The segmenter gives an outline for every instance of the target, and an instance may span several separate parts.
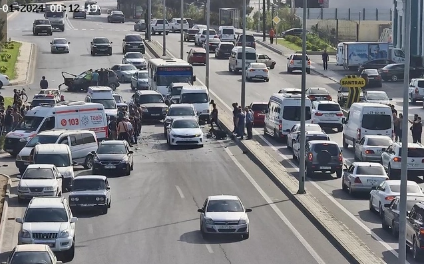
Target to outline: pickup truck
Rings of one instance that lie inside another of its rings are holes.
[[[169,23],[171,31],[174,33],[176,32],[180,32],[181,30],[181,19],[179,18],[173,18]],[[189,24],[186,19],[183,19],[183,31],[187,31],[189,28]]]
[[[156,19],[151,21],[151,34],[154,35],[157,33],[160,34],[162,34],[163,30],[163,26],[164,20],[162,19]],[[168,35],[170,28],[169,24],[167,20],[165,20],[165,34]]]

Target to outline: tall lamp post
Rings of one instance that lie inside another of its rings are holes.
[[[163,54],[161,55],[166,56],[166,5],[165,7],[166,3],[166,0],[163,0],[163,33],[162,31],[163,39]]]
[[[243,23],[242,50],[242,75],[241,94],[241,105],[244,110],[245,104],[245,99],[246,79],[246,12],[247,14],[246,8],[247,10],[246,4],[246,0],[243,0],[243,12],[242,19]]]
[[[302,29],[303,27],[302,38],[302,66],[301,89],[301,112],[300,125],[301,123],[300,130],[300,146],[306,146],[305,145],[305,122],[306,104],[305,100],[306,94],[306,18],[307,0],[303,0],[303,22]],[[305,177],[306,179],[305,170],[305,148],[301,147],[299,157],[300,157],[299,162],[299,185],[298,194],[302,194],[306,193],[305,188]]]
[[[206,14],[207,26],[207,31],[205,43],[206,43],[206,83],[207,88],[209,91],[209,76],[210,72],[209,57],[209,37],[210,37],[209,33],[210,29],[210,0],[207,0],[207,10]]]
[[[184,55],[184,48],[183,50],[184,44],[184,32],[183,28],[184,10],[184,0],[181,0],[180,15],[181,15],[180,19],[180,26],[181,24],[180,31],[181,35],[180,36],[180,58],[183,59]]]
[[[152,3],[151,5],[151,0],[148,0],[147,16],[146,23],[147,40],[150,41],[151,41],[151,7]]]

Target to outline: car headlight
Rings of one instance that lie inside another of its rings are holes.
[[[47,191],[54,191],[55,190],[54,187],[44,187],[44,190]]]
[[[27,187],[18,186],[18,191],[23,192],[28,192],[29,190],[29,188]]]
[[[73,201],[79,201],[79,198],[77,197],[71,197],[70,200]]]
[[[213,220],[209,218],[205,218],[205,223],[208,224],[213,224],[214,221]]]
[[[93,44],[93,48],[96,48],[98,46],[94,45]]]
[[[202,136],[200,135],[202,134],[196,134],[193,136],[198,137]]]
[[[142,108],[142,112],[146,112],[144,113],[148,112],[148,109],[147,108]]]
[[[167,109],[169,108],[165,107],[163,109],[162,107],[162,112],[165,113],[169,110]]]
[[[121,163],[125,163],[123,164],[128,163],[128,160],[126,159],[124,159],[119,162]]]
[[[247,224],[247,220],[245,219],[240,219],[239,222],[239,224]]]
[[[16,158],[16,160],[21,161],[22,159],[20,155],[17,155]]]
[[[59,235],[60,238],[64,238],[69,237],[69,231],[68,230],[64,230],[60,232]]]
[[[96,197],[96,201],[104,201],[105,200],[104,197]]]
[[[30,238],[31,236],[30,232],[29,232],[26,230],[22,230],[21,233],[22,238]]]
[[[21,137],[19,141],[22,142],[26,142],[30,140],[32,138],[28,137],[23,137],[22,139]]]

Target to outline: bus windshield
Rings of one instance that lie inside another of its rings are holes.
[[[156,75],[156,85],[159,86],[168,86],[172,83],[191,83],[192,85],[193,75],[193,69],[191,65],[173,65],[171,66],[158,66],[155,73]]]
[[[168,86],[172,83],[191,83],[192,85],[192,76],[190,75],[158,75],[157,77],[157,81],[156,81],[158,86]]]

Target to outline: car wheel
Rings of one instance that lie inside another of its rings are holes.
[[[84,165],[83,165],[85,169],[92,169],[93,167],[93,157],[92,155],[88,155],[85,160]]]
[[[349,184],[349,195],[354,196],[354,191],[352,189],[351,184]]]
[[[70,249],[64,252],[64,257],[66,262],[69,262],[73,260],[74,259],[75,251],[75,237],[73,240],[73,243]]]
[[[343,177],[342,179],[342,189],[343,191],[347,191],[348,189],[347,185],[345,183]]]
[[[421,252],[419,247],[418,249],[418,246],[415,238],[414,237],[413,248],[413,256],[414,260],[419,261],[422,259],[422,254]]]
[[[337,178],[341,178],[342,176],[342,171],[343,173],[342,169],[338,169],[340,170],[336,170],[336,176]]]
[[[125,176],[129,176],[131,172],[131,168],[130,165],[127,165],[126,172],[125,171]]]
[[[343,140],[342,144],[343,142],[343,148],[347,149],[349,145],[350,144],[346,143],[345,137],[343,133],[342,142]]]
[[[398,77],[396,75],[392,75],[391,77],[391,81],[396,82],[398,81]]]

